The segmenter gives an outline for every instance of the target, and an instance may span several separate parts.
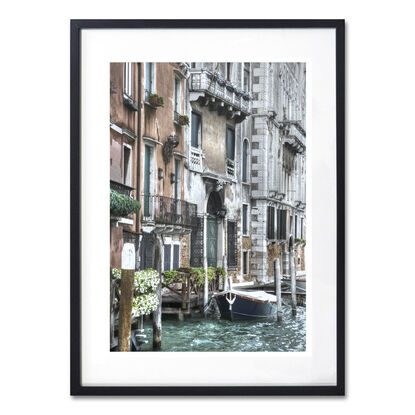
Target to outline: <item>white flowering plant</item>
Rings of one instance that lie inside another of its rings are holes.
[[[149,292],[153,292],[157,289],[160,279],[159,273],[155,270],[151,269],[148,269],[135,272],[134,281],[134,286],[136,294],[144,294]]]
[[[121,277],[121,269],[117,268],[111,268],[111,277],[114,279],[120,279]]]
[[[158,286],[160,280],[160,276],[158,272],[152,269],[145,269],[147,270],[136,271],[134,275],[134,294],[132,312],[132,316],[146,315],[149,314],[156,309],[159,303],[159,300],[155,292]],[[121,278],[121,269],[115,268],[111,268],[110,276],[113,280],[117,280]],[[118,298],[121,294],[121,290],[119,285],[117,285],[116,289],[118,293]],[[117,295],[113,300],[118,303]]]
[[[156,309],[159,303],[159,300],[156,293],[150,292],[151,293],[142,294],[135,297],[133,301],[132,314],[134,316],[147,315]]]

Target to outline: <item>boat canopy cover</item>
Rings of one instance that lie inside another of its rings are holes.
[[[262,301],[267,302],[276,302],[276,296],[271,294],[269,294],[264,291],[246,291],[231,289],[232,290],[227,290],[219,293],[215,293],[216,296],[224,295],[230,293],[234,295],[237,295]]]

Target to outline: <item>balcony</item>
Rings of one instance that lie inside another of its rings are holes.
[[[171,225],[187,227],[192,227],[197,225],[197,205],[178,199],[156,195],[146,195],[142,195],[143,201],[143,222],[151,222],[156,224]]]
[[[306,133],[299,121],[283,121],[282,124],[284,125],[283,130],[283,144],[291,148],[295,152],[300,154],[305,153],[306,147]]]
[[[194,147],[190,147],[189,164],[189,169],[198,172],[203,172],[203,164],[202,159],[203,161],[203,155],[202,150]]]
[[[124,195],[131,197],[131,191],[135,189],[135,188],[118,182],[111,180],[110,181],[110,189],[116,191],[121,194]]]
[[[211,111],[217,111],[221,115],[225,115],[229,119],[233,119],[238,123],[243,121],[246,117],[250,115],[250,101],[244,98],[233,91],[228,90],[225,85],[220,85],[216,80],[212,79],[212,74],[208,71],[203,69],[199,70],[192,69],[190,79],[190,101],[195,101],[199,100],[204,106],[208,106]]]

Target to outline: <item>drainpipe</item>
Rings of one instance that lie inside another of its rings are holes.
[[[141,154],[141,123],[142,103],[141,96],[142,92],[141,81],[141,76],[142,72],[141,63],[138,63],[137,67],[138,71],[138,102],[137,137],[137,184],[136,188],[137,194],[137,200],[140,200],[140,170],[141,162],[140,164]],[[140,220],[139,219],[140,215],[138,212],[136,220],[136,232],[138,233],[140,228],[139,224]]]

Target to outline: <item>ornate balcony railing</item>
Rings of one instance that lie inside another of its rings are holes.
[[[283,143],[290,147],[296,152],[300,153],[304,153],[306,149],[306,133],[299,121],[283,121],[284,126],[284,130]]]
[[[190,147],[189,164],[189,168],[194,171],[201,172],[203,172],[203,154],[201,149]]]
[[[242,122],[250,113],[250,100],[246,100],[242,95],[238,95],[235,91],[230,91],[225,85],[221,85],[214,79],[212,79],[212,72],[202,69],[195,70],[191,69],[190,86],[190,100],[193,101],[198,100],[201,96],[204,101],[204,105],[208,105],[211,110],[216,110],[220,113],[226,114],[228,118],[235,119],[236,122]]]
[[[129,186],[112,180],[110,180],[110,189],[113,190],[117,191],[119,193],[127,196],[131,196],[131,191],[134,190],[134,187]]]
[[[161,224],[183,226],[191,227],[196,226],[197,210],[197,205],[186,201],[163,196],[143,194],[142,196],[143,200],[143,221],[149,221]]]

